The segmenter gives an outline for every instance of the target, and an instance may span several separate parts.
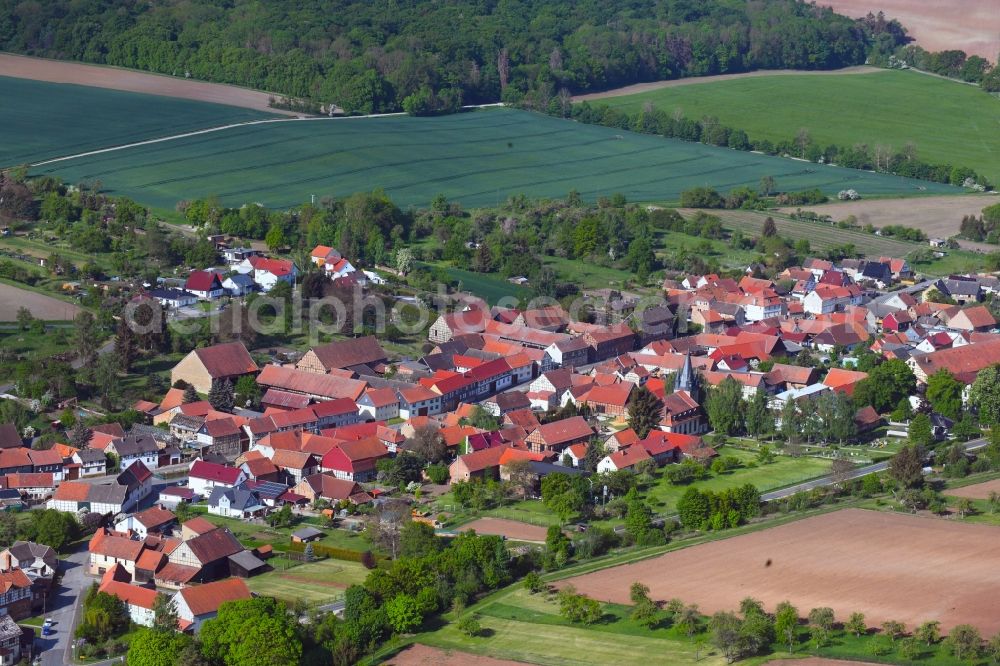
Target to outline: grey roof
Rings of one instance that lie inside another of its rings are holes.
[[[242,287],[251,287],[256,284],[250,276],[246,274],[235,273],[226,279]]]
[[[82,463],[87,463],[106,462],[107,458],[103,451],[96,449],[80,449],[77,453]]]
[[[155,426],[136,423],[129,429],[128,434],[131,436],[146,436],[150,437],[158,442],[168,444],[177,442],[177,438],[172,435],[168,430]]]
[[[229,497],[231,509],[245,510],[249,508],[262,506],[260,498],[255,492],[240,488],[235,488],[231,489],[216,486],[213,490],[207,503],[211,506],[217,506],[222,497]]]
[[[55,568],[57,564],[57,556],[54,550],[49,546],[28,541],[15,541],[8,549],[15,558],[22,562],[35,558],[41,559],[50,567]]]
[[[183,289],[163,288],[157,288],[151,290],[148,292],[149,296],[158,299],[174,300],[189,299],[196,299],[197,297],[193,294]]]
[[[266,566],[266,563],[258,558],[249,551],[245,550],[229,556],[228,559],[242,568],[247,571],[252,571]]]
[[[301,539],[314,538],[318,536],[325,536],[324,532],[316,528],[309,526],[305,526],[292,533],[292,536]]]
[[[92,484],[88,493],[87,501],[93,503],[102,503],[116,505],[122,505],[127,497],[128,487],[116,483],[110,484]]]
[[[120,457],[130,457],[143,455],[156,452],[160,449],[157,443],[150,435],[130,435],[130,436],[120,439],[114,441],[115,450]]]
[[[268,498],[273,499],[278,497],[289,490],[288,486],[281,483],[270,481],[262,481],[255,484],[251,490],[263,499]]]
[[[5,640],[15,638],[21,639],[22,631],[20,627],[7,613],[0,617],[0,640]]]

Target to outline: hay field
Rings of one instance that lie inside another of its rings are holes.
[[[662,89],[595,102],[631,111],[640,110],[647,103],[671,113],[680,108],[689,117],[715,116],[724,124],[746,130],[751,139],[791,140],[801,128],[807,129],[814,140],[823,145],[834,143],[845,146],[863,143],[901,148],[909,141],[916,145],[918,156],[927,161],[964,165],[982,172],[993,182],[1000,182],[1000,100],[962,83],[913,72],[887,70],[871,74],[816,76],[803,75],[744,77]]]
[[[0,76],[0,145],[0,167],[12,166],[174,134],[232,123],[269,118],[272,114],[249,109],[197,101],[76,85],[67,85]],[[7,72],[0,61],[0,75]]]
[[[650,586],[652,599],[679,598],[689,603],[697,603],[703,613],[735,609],[747,595],[759,599],[771,610],[784,599],[801,609],[828,606],[834,609],[837,619],[843,622],[853,612],[863,612],[871,627],[889,620],[904,622],[910,628],[924,621],[939,620],[945,630],[963,623],[973,624],[987,637],[1000,630],[1000,615],[993,584],[1000,546],[1000,531],[993,527],[903,514],[847,509],[676,551],[655,558],[566,579],[581,592],[598,600],[629,604],[629,586],[638,579]]]
[[[621,192],[634,201],[676,201],[683,190],[704,184],[725,191],[740,185],[757,186],[762,176],[772,175],[785,190],[819,187],[830,194],[849,187],[868,194],[901,195],[956,192],[955,188],[866,172],[836,168],[580,124],[524,111],[493,109],[433,118],[393,117],[341,119],[295,120],[240,127],[38,166],[32,173],[58,175],[71,182],[100,180],[105,189],[160,208],[172,208],[178,200],[214,196],[230,206],[256,201],[272,208],[286,208],[325,195],[341,196],[381,186],[400,206],[426,206],[438,192],[469,207],[497,205],[511,195],[523,193],[531,197],[562,197],[575,188],[585,199]]]

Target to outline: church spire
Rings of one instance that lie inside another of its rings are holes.
[[[686,352],[685,359],[683,366],[678,375],[674,385],[674,392],[685,391],[693,395],[695,391],[696,384],[696,380],[692,366],[690,352]]]

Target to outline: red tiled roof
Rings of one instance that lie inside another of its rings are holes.
[[[184,600],[187,606],[195,617],[212,613],[217,611],[220,605],[226,602],[247,599],[251,597],[250,591],[245,582],[239,578],[227,579],[201,585],[186,587],[178,592]]]
[[[312,348],[313,352],[326,370],[341,368],[384,361],[387,359],[387,355],[375,336],[367,336],[356,338],[332,342],[326,345]]]
[[[586,420],[580,416],[576,416],[538,426],[538,431],[545,444],[551,446],[591,436],[593,432]]]
[[[189,477],[193,477],[233,485],[238,481],[241,471],[237,468],[230,467],[200,460],[196,460],[193,464],[189,472]]]
[[[505,446],[500,446],[481,450],[461,456],[452,464],[454,466],[460,461],[470,473],[474,473],[501,465],[500,461],[504,453],[509,448]]]
[[[214,272],[197,270],[191,272],[185,284],[185,289],[189,291],[198,291],[207,292],[212,290],[221,288],[221,282],[218,275]]]
[[[331,399],[336,398],[349,398],[353,400],[360,396],[367,386],[366,382],[352,379],[320,374],[270,364],[263,367],[257,380],[262,386],[272,387]]]
[[[183,527],[198,534],[204,534],[217,528],[218,527],[203,517],[195,517],[183,523],[182,527]]]
[[[289,275],[292,271],[294,265],[291,261],[254,256],[250,258],[250,262],[254,269],[260,271],[269,272],[279,277]]]
[[[644,460],[652,458],[643,446],[631,446],[611,454],[611,460],[617,469],[621,470],[632,466]]]
[[[115,580],[111,580],[101,584],[98,591],[117,597],[124,603],[131,606],[136,606],[152,610],[157,593],[156,590],[129,584]]]
[[[195,349],[194,352],[212,378],[219,378],[247,374],[255,372],[259,369],[242,342],[231,342]]]
[[[59,486],[53,495],[53,499],[57,500],[73,502],[85,502],[89,496],[90,484],[80,481],[64,481]]]
[[[106,557],[128,561],[136,561],[144,548],[143,542],[134,541],[126,537],[109,534],[106,529],[100,528],[91,539],[88,546],[89,552],[100,554]]]

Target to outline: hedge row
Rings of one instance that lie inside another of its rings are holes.
[[[313,553],[318,556],[324,556],[336,559],[361,563],[368,567],[369,562],[374,563],[375,558],[370,551],[357,551],[336,547],[313,543]],[[287,550],[293,552],[300,553],[304,552],[307,544],[299,542],[293,542],[288,545]]]

